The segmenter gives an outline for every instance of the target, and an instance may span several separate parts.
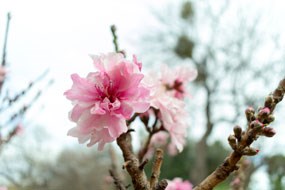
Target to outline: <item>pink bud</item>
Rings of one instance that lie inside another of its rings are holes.
[[[253,128],[260,128],[264,127],[264,124],[262,123],[257,119],[255,120],[250,123],[250,127]]]
[[[254,113],[255,111],[253,107],[249,106],[246,110],[245,112],[248,113]]]
[[[263,129],[263,132],[264,136],[269,137],[273,137],[276,133],[276,132],[273,128],[269,127],[267,127]]]
[[[267,107],[264,108],[259,111],[259,115],[269,115],[270,113],[270,109]]]

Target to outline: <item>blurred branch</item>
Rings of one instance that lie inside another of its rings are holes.
[[[160,131],[164,130],[163,125],[161,125],[158,127],[157,128],[159,110],[156,109],[152,107],[153,110],[155,115],[155,120],[152,126],[150,127],[149,128],[148,123],[144,123],[146,131],[148,132],[148,136],[146,141],[144,145],[141,148],[138,153],[138,158],[141,163],[146,154],[149,149],[149,148],[151,141],[152,138],[154,134],[158,133]]]
[[[6,173],[2,172],[0,172],[0,175],[4,177],[15,186],[17,187],[21,187],[21,185],[12,177]]]
[[[7,44],[9,29],[11,17],[11,14],[9,13],[8,12],[7,17],[6,29],[5,33],[4,42],[2,56],[2,61],[1,66],[4,67],[6,66],[6,52]],[[1,95],[1,91],[4,81],[5,80],[1,81],[0,82],[0,93]]]
[[[109,172],[114,181],[114,183],[116,187],[117,190],[126,190],[126,188],[123,183],[118,172],[116,160],[116,155],[112,146],[110,146],[109,152],[111,159],[111,170],[110,168]]]
[[[3,67],[6,66],[6,50],[8,37],[10,22],[11,18],[11,14],[9,13],[8,12],[7,17],[6,29],[5,34],[4,43],[2,55],[2,62],[1,64]]]

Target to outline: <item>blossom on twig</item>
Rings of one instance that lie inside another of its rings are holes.
[[[163,127],[170,135],[171,139],[171,143],[176,145],[177,149],[181,152],[185,143],[185,140],[187,132],[187,116],[185,108],[185,103],[182,99],[188,95],[187,91],[186,93],[185,83],[195,79],[197,75],[197,71],[188,67],[184,66],[175,68],[174,71],[167,67],[168,66],[163,66],[161,75],[152,76],[148,76],[148,82],[151,87],[151,106],[160,111],[158,116],[162,122]]]
[[[71,121],[76,122],[77,126],[69,130],[68,135],[78,138],[79,142],[83,143],[89,140],[88,146],[91,146],[96,143],[100,144],[97,149],[102,150],[105,144],[113,141],[118,138],[121,134],[127,131],[126,120],[131,118],[132,115],[137,112],[140,113],[145,112],[150,107],[149,98],[149,89],[141,83],[144,76],[140,71],[141,68],[136,59],[133,61],[129,61],[124,58],[122,54],[118,53],[109,53],[109,54],[97,56],[92,56],[93,63],[97,71],[89,73],[87,77],[83,78],[76,74],[71,75],[73,82],[72,88],[64,93],[68,99],[72,101],[74,106],[70,113],[70,117]]]

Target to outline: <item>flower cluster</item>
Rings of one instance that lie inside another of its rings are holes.
[[[186,131],[187,127],[186,120],[185,104],[183,99],[188,96],[186,89],[186,82],[194,80],[197,75],[197,71],[185,66],[173,69],[163,66],[161,75],[155,75],[145,76],[141,73],[142,63],[138,62],[135,55],[132,61],[127,61],[121,53],[110,53],[92,57],[96,71],[90,73],[85,77],[81,77],[76,74],[72,75],[73,84],[71,88],[65,92],[65,96],[72,101],[74,106],[70,113],[70,119],[78,125],[68,131],[68,135],[78,138],[79,142],[83,143],[89,140],[88,147],[98,142],[99,146],[98,149],[102,150],[105,144],[114,141],[123,133],[127,132],[128,128],[126,122],[129,119],[136,113],[143,113],[149,116],[154,113],[150,111],[150,106],[159,111],[156,116],[160,121],[162,130],[167,131],[171,139],[170,147],[175,151],[175,146],[181,152],[185,143]]]
[[[77,126],[69,130],[68,135],[78,138],[79,142],[83,143],[89,140],[88,147],[98,142],[99,146],[98,149],[102,150],[105,144],[113,141],[119,137],[120,135],[128,130],[126,122],[135,113],[141,113],[147,111],[150,105],[149,100],[149,89],[142,84],[142,80],[144,76],[141,72],[141,64],[135,59],[131,61],[126,60],[122,54],[110,53],[109,54],[97,56],[92,56],[93,63],[97,71],[89,73],[86,77],[83,78],[74,73],[71,77],[73,81],[72,88],[64,93],[68,99],[72,101],[74,106],[70,113],[70,117],[71,121],[76,122]]]

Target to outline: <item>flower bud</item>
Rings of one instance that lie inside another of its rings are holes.
[[[250,128],[255,129],[257,130],[262,128],[263,126],[264,128],[264,124],[260,122],[260,121],[256,119],[257,120],[252,121],[250,124]]]
[[[272,114],[268,116],[267,121],[270,123],[274,121],[275,119],[275,118]]]
[[[276,132],[273,128],[269,127],[265,127],[263,130],[263,135],[267,137],[273,137],[276,133]]]
[[[270,113],[270,109],[267,107],[262,108],[259,112],[258,115],[263,116],[269,115]]]
[[[233,130],[236,138],[239,140],[241,139],[242,130],[240,126],[235,126]]]
[[[236,137],[234,135],[230,135],[228,138],[228,141],[230,145],[232,148],[232,149],[236,149],[237,144],[236,141]]]
[[[285,80],[284,78],[281,82],[280,80],[279,86],[284,90],[285,90]]]
[[[254,108],[250,106],[251,107],[248,107],[245,111],[246,114],[252,113],[253,115],[255,112]]]
[[[265,107],[271,107],[273,102],[274,102],[273,96],[271,95],[270,95],[266,97],[265,102]]]
[[[249,107],[245,110],[245,114],[248,121],[250,121],[254,120],[254,115],[255,111],[253,107]]]
[[[242,154],[243,152],[243,155],[252,156],[254,156],[258,154],[259,150],[251,147],[247,147],[243,150]]]

